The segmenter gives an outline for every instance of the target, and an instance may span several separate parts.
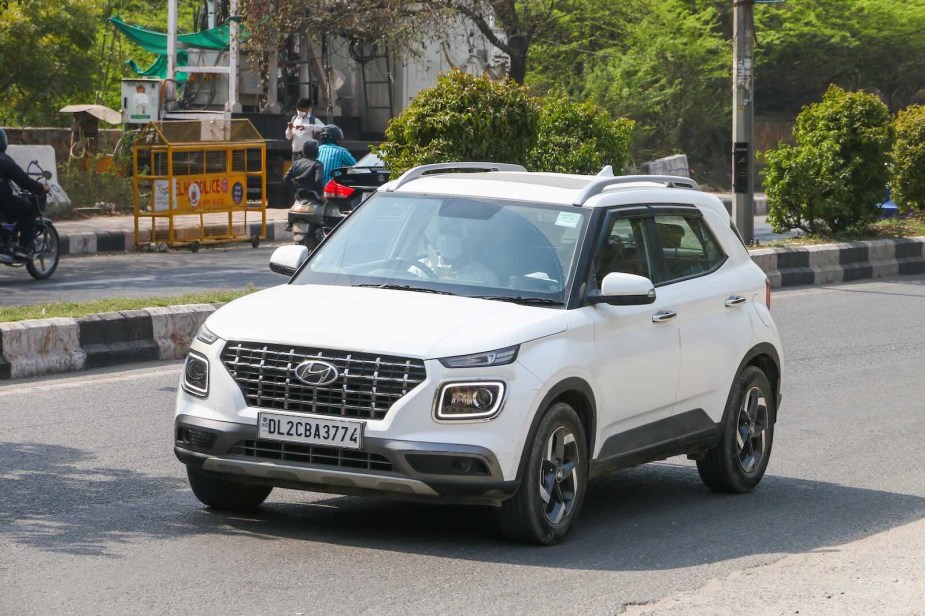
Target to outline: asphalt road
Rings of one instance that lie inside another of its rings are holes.
[[[502,543],[493,533],[490,512],[475,508],[416,505],[278,490],[259,513],[245,517],[206,511],[191,494],[171,448],[172,407],[180,364],[161,363],[0,385],[0,613],[5,614],[363,614],[559,614],[688,613],[818,614],[924,614],[925,603],[907,604],[895,589],[925,567],[923,549],[902,561],[900,554],[914,544],[896,537],[925,519],[925,464],[922,460],[925,345],[925,276],[775,292],[772,309],[784,337],[787,372],[772,458],[765,480],[754,494],[722,497],[703,488],[691,463],[677,458],[593,481],[580,526],[564,545],[539,548]],[[899,609],[867,609],[859,597],[883,596]],[[808,576],[795,559],[830,559]],[[815,595],[804,599],[793,590],[799,580]],[[886,573],[890,579],[859,573],[861,565]],[[780,583],[787,570],[796,582]]]
[[[262,288],[286,282],[286,278],[270,271],[268,265],[271,254],[279,244],[266,244],[254,249],[249,246],[221,246],[214,248],[203,247],[198,253],[180,250],[166,252],[108,253],[62,258],[52,278],[44,281],[34,281],[23,268],[0,267],[0,305],[26,305],[62,301],[87,301],[105,298],[170,296],[209,290],[242,289],[249,285]]]

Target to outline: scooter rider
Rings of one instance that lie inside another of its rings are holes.
[[[8,143],[5,131],[0,127],[0,215],[5,219],[16,220],[19,232],[19,245],[13,249],[13,255],[18,258],[27,259],[31,258],[31,254],[34,228],[34,213],[33,206],[27,201],[15,195],[10,182],[14,182],[21,188],[39,194],[48,193],[49,187],[29,177],[26,173],[6,152]]]
[[[325,171],[324,180],[324,185],[329,181],[332,171],[340,167],[351,166],[356,165],[356,160],[350,152],[345,148],[339,145],[343,138],[343,133],[339,127],[332,124],[328,124],[321,129],[318,139],[321,144],[319,151],[318,159],[323,163]]]
[[[297,200],[304,200],[321,201],[323,192],[325,169],[323,164],[318,160],[319,142],[311,138],[303,144],[302,157],[293,163],[284,177],[284,184],[294,191]]]

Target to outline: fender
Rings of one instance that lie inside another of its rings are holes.
[[[526,457],[526,450],[531,447],[535,438],[539,424],[546,410],[553,400],[568,392],[573,391],[583,396],[589,405],[589,424],[587,428],[589,458],[593,458],[596,435],[597,414],[595,397],[591,386],[583,379],[579,377],[568,377],[554,385],[543,398],[533,418],[521,456],[518,468],[517,477],[518,485],[521,481],[525,470]]]
[[[779,355],[775,347],[769,343],[759,343],[750,349],[746,354],[740,363],[736,371],[733,381],[739,376],[746,366],[752,363],[755,358],[761,356],[765,356],[769,357],[777,374],[768,375],[774,389],[775,405],[775,422],[776,420],[782,399],[780,391],[782,371]],[[727,401],[727,408],[729,398],[732,394],[733,382]]]

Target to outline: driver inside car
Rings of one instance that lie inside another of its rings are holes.
[[[441,230],[436,241],[436,265],[434,269],[443,277],[484,286],[498,286],[500,281],[496,272],[486,266],[482,261],[486,246],[480,239],[472,221],[452,218],[444,218],[439,221]]]

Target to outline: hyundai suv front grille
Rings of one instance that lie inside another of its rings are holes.
[[[426,371],[422,360],[384,355],[245,342],[229,341],[221,353],[221,361],[239,386],[249,406],[341,417],[379,420],[384,417],[393,404],[425,380]],[[316,366],[332,366],[337,370],[325,374],[297,369],[310,364]],[[311,378],[321,380],[323,384],[312,385]]]
[[[339,449],[319,446],[261,440],[245,440],[237,443],[228,453],[232,454],[261,459],[324,465],[356,469],[383,471],[392,471],[392,465],[388,458],[381,455],[354,450]]]

